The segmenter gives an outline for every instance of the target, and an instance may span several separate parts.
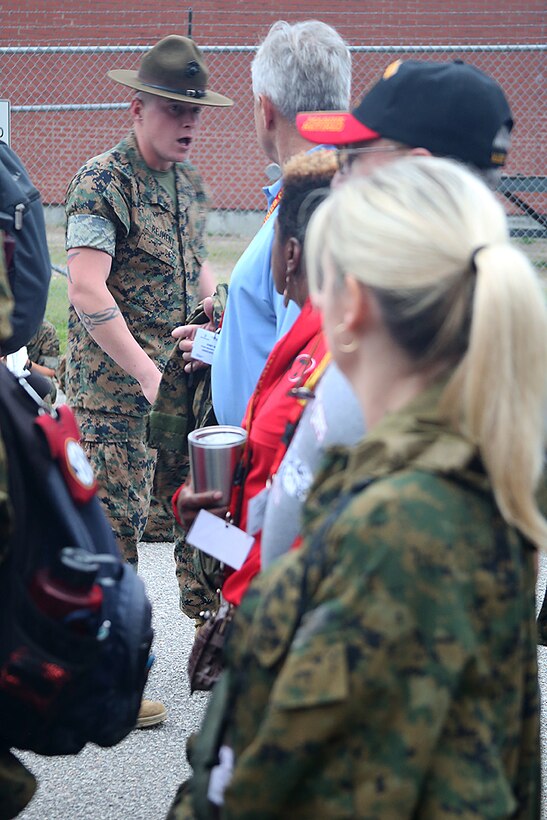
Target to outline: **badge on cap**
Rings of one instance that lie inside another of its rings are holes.
[[[194,59],[187,64],[185,75],[188,77],[192,77],[199,73],[200,69],[199,64]]]
[[[305,132],[317,130],[333,133],[339,133],[343,130],[346,120],[346,115],[339,115],[322,112],[306,116],[301,125],[301,131]]]
[[[390,64],[388,66],[385,70],[383,75],[383,79],[388,79],[395,75],[398,71],[402,63],[402,59],[398,59]]]

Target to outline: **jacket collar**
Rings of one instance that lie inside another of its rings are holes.
[[[331,457],[344,472],[342,489],[348,489],[356,483],[372,478],[381,478],[402,469],[412,469],[447,475],[456,474],[464,480],[488,490],[489,486],[476,446],[453,429],[448,419],[439,413],[439,399],[446,383],[442,380],[424,391],[405,407],[397,412],[384,417],[356,447],[345,451],[340,448],[331,452]]]

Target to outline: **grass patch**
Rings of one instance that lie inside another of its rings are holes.
[[[46,228],[49,253],[52,264],[66,269],[66,253],[64,245],[65,230],[63,226],[57,226],[47,225]]]
[[[46,313],[46,317],[56,328],[59,338],[61,355],[65,353],[66,349],[67,335],[68,309],[67,282],[66,277],[57,273],[53,273],[50,283]]]

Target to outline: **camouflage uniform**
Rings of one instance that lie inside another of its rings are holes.
[[[36,333],[27,344],[27,353],[28,357],[32,362],[49,368],[53,370],[57,370],[59,363],[59,339],[54,325],[48,321],[44,320]]]
[[[47,367],[57,372],[59,365],[59,356],[60,350],[58,334],[53,324],[44,319],[36,333],[27,344],[27,355],[29,360],[33,363]],[[49,396],[49,400],[54,403],[57,392],[57,378],[47,378],[51,385],[51,391]]]
[[[13,301],[8,281],[5,267],[3,243],[3,234],[0,230],[0,354],[3,341],[10,338],[12,331],[10,317],[13,306]],[[8,472],[6,455],[1,437],[0,438],[0,563],[3,559],[9,531],[10,523],[10,515],[8,495]]]
[[[437,414],[438,388],[433,388],[399,413],[386,417],[352,452],[333,451],[313,488],[306,509],[306,539],[301,549],[276,562],[252,587],[235,618],[227,649],[227,672],[215,688],[202,729],[190,751],[195,776],[181,790],[169,816],[176,819],[207,816],[191,807],[207,790],[207,754],[221,742],[233,748],[236,766],[225,796],[222,818],[300,818],[389,820],[455,818],[540,818],[539,713],[534,606],[534,550],[502,520],[473,445],[452,432]],[[371,485],[357,491],[324,535],[320,529],[337,500],[372,479]]]
[[[13,306],[13,301],[11,291],[8,282],[5,266],[3,243],[3,232],[0,230],[0,353],[1,355],[2,342],[9,338],[12,332],[10,318]]]
[[[184,373],[184,362],[177,343],[173,349],[164,371],[158,394],[150,415],[148,443],[158,451],[159,459],[154,480],[154,497],[170,509],[171,497],[187,476],[189,469],[187,435],[194,429],[216,423],[212,407],[210,373],[210,368],[200,369],[191,374]],[[176,537],[174,551],[176,572],[180,593],[180,608],[185,614],[199,622],[200,612],[211,607],[216,599],[215,594],[220,582],[220,576],[216,578],[219,563],[185,544],[185,530],[177,524],[174,529]],[[216,326],[220,325],[227,298],[227,285],[219,284],[213,296],[213,320]],[[208,320],[200,305],[188,321],[193,324],[206,324]]]
[[[36,789],[36,781],[34,777],[8,750],[0,749],[0,820],[15,817],[27,804],[31,799]],[[10,510],[8,496],[8,468],[4,447],[0,437],[0,563],[3,559],[9,531],[10,521]],[[0,231],[0,351],[1,341],[11,336],[11,327],[9,319],[13,303],[5,271],[2,236]]]
[[[184,322],[197,304],[200,271],[204,258],[203,236],[206,214],[206,197],[198,173],[187,163],[175,164],[176,204],[139,155],[133,132],[117,146],[86,163],[70,183],[66,203],[67,217],[91,216],[78,231],[78,220],[67,222],[67,247],[97,247],[93,233],[100,233],[105,219],[116,227],[115,252],[107,285],[137,342],[163,371],[172,348],[171,330]],[[114,363],[90,337],[72,307],[69,312],[66,376],[67,399],[76,411],[86,449],[93,462],[102,491],[101,496],[127,561],[137,563],[137,545],[146,523],[156,455],[145,444],[147,418],[150,407],[137,381]],[[84,237],[85,229],[90,231],[89,241]]]

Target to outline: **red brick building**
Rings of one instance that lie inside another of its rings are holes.
[[[516,125],[508,172],[530,174],[545,173],[545,150],[542,142],[545,131],[545,56],[536,46],[544,40],[545,13],[543,0],[521,0],[517,2],[486,0],[479,6],[475,0],[391,0],[363,2],[312,0],[255,3],[248,0],[189,0],[185,5],[168,0],[107,0],[82,0],[70,6],[60,0],[3,0],[0,33],[0,95],[12,103],[12,145],[23,159],[47,203],[62,203],[67,182],[83,160],[115,144],[129,126],[127,110],[69,110],[72,105],[127,103],[132,93],[105,78],[110,67],[137,67],[140,53],[100,51],[107,46],[149,46],[168,33],[188,34],[188,7],[192,6],[192,35],[201,47],[225,47],[206,54],[213,88],[233,98],[236,104],[231,111],[206,111],[203,116],[202,133],[192,157],[209,185],[215,208],[248,209],[263,207],[259,189],[266,181],[263,170],[267,162],[255,143],[249,70],[253,50],[236,51],[235,47],[255,47],[264,36],[272,22],[281,18],[292,22],[313,17],[334,25],[351,46],[367,47],[354,55],[353,97],[356,102],[392,59],[408,56],[441,60],[463,58],[490,73],[504,86],[514,112]],[[58,52],[57,47],[98,46],[90,52]],[[20,51],[22,47],[55,47],[51,52]],[[59,110],[35,110],[52,106],[61,106]]]

